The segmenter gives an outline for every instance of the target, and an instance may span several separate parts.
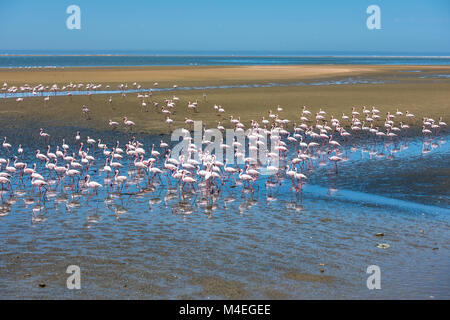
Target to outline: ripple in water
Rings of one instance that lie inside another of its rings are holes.
[[[105,186],[96,194],[83,187],[71,187],[68,179],[64,185],[49,177],[48,191],[41,196],[38,189],[32,190],[28,177],[15,181],[13,197],[6,190],[1,193],[0,218],[0,237],[3,249],[0,255],[0,289],[4,298],[221,298],[229,299],[257,298],[430,298],[449,299],[448,267],[450,255],[448,249],[449,219],[449,150],[448,136],[441,136],[430,141],[417,138],[389,142],[361,141],[344,147],[340,156],[344,158],[337,175],[329,163],[320,165],[326,155],[318,153],[304,173],[309,177],[301,195],[292,191],[291,182],[284,175],[279,182],[271,176],[262,178],[252,192],[238,183],[228,182],[208,194],[202,186],[199,191],[181,193],[173,180],[164,176],[149,183],[145,176],[136,172],[125,157],[120,173],[128,177],[128,183],[120,193],[99,169],[104,165],[102,160],[94,162],[90,169],[91,178]],[[65,269],[72,264],[79,265],[82,273],[82,291],[67,290]],[[365,284],[367,265],[378,264],[382,271],[382,290],[368,290]],[[30,145],[24,146],[24,162],[35,163],[34,150],[43,147],[41,142],[29,137]],[[146,148],[159,141],[160,137],[138,137]],[[110,147],[117,137],[97,132]],[[389,243],[389,249],[378,249],[378,243]],[[103,159],[100,150],[95,150],[94,157]],[[122,146],[130,137],[119,137]],[[67,140],[73,150],[76,142]],[[38,172],[46,172],[39,163]],[[38,283],[47,283],[44,289]],[[384,234],[381,240],[376,233]]]

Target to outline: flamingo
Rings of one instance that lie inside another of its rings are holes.
[[[424,136],[429,135],[433,134],[432,133],[432,131],[428,129],[427,130],[425,126],[422,127],[422,132]]]
[[[343,160],[339,157],[335,155],[336,156],[331,156],[330,158],[329,154],[332,152],[330,151],[328,151],[328,157],[327,157],[330,161],[334,163],[334,168],[335,166],[336,175],[338,172],[337,163]]]
[[[116,129],[119,124],[118,122],[112,121],[110,118],[109,122],[109,126],[113,128],[114,129]]]
[[[408,111],[406,111],[405,116],[410,119],[414,118],[416,116]]]
[[[2,190],[1,188],[2,192],[4,190],[4,186],[7,185],[9,186],[10,190],[10,194],[12,194],[12,187],[11,182],[8,178],[1,176],[0,177],[0,183],[2,186]]]
[[[112,170],[110,166],[109,165],[109,158],[106,158],[105,160],[105,164],[103,168],[102,167],[102,171],[107,172],[107,173],[108,178]]]
[[[116,183],[122,187],[119,189],[122,189],[124,185],[127,180],[127,177],[122,175],[119,175],[119,170],[115,170],[115,176],[114,178]]]
[[[15,167],[10,166],[10,161],[8,158],[7,163],[5,169],[9,174],[15,174],[17,170],[16,169]]]
[[[11,144],[7,143],[6,140],[8,138],[4,137],[4,140],[2,145],[4,149],[5,148],[7,150],[8,154],[10,153],[9,150],[11,148]]]
[[[333,137],[331,134],[329,137],[329,141],[328,143],[333,146],[338,147],[342,146],[337,142],[338,141],[332,140],[332,138]]]
[[[23,149],[21,144],[19,144],[19,146],[17,150],[17,152],[21,157],[23,153]]]
[[[128,131],[132,131],[133,126],[135,126],[135,123],[132,121],[130,119],[129,121],[127,117],[123,117],[123,121],[125,125],[130,130]]]
[[[196,179],[193,178],[189,176],[186,176],[186,172],[187,171],[183,172],[182,177],[182,181],[183,183],[182,188],[184,189],[186,183],[192,186],[193,186],[195,182],[196,184]]]
[[[85,119],[90,120],[90,110],[87,106],[83,105],[82,108],[82,114],[87,118]]]
[[[33,187],[38,187],[39,191],[41,197],[42,193],[42,188],[44,188],[46,192],[47,191],[46,184],[47,186],[47,182],[46,182],[42,179],[36,178],[38,177],[33,177],[32,181],[31,183]]]
[[[35,173],[36,169],[36,165],[34,162],[33,167],[34,168],[28,168],[26,165],[23,170],[24,174],[31,175],[34,173]]]
[[[90,175],[86,175],[85,180],[85,185],[89,188],[93,190],[97,195],[98,189],[99,188],[103,187],[102,186],[101,184],[90,180]]]
[[[44,140],[44,143],[48,144],[48,140],[50,136],[49,134],[44,132],[42,127],[41,129],[40,127],[40,138],[41,136]]]
[[[239,179],[248,185],[251,189],[253,192],[253,188],[250,183],[251,181],[252,183],[255,179],[255,178],[248,174],[243,173],[243,171],[241,168],[239,172]],[[244,189],[244,184],[243,187]]]
[[[169,130],[171,130],[171,127],[173,123],[173,121],[168,115],[166,118],[166,121],[165,121],[168,125],[169,126]]]
[[[73,185],[75,182],[75,177],[80,176],[81,172],[75,169],[69,169],[69,164],[66,164],[66,168],[65,175],[72,178]]]

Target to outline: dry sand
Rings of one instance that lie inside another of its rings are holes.
[[[185,85],[210,85],[236,83],[279,81],[290,81],[341,76],[374,75],[398,71],[417,70],[434,71],[439,70],[450,72],[450,66],[384,66],[362,65],[307,65],[303,66],[180,66],[160,67],[156,66],[146,67],[73,67],[50,69],[33,69],[29,70],[17,69],[0,69],[0,81],[16,85],[22,85],[26,83],[31,85],[44,84],[66,84],[70,82],[79,83],[85,83],[89,82],[111,84],[138,82],[145,87],[152,87],[154,82],[158,82],[160,86]]]

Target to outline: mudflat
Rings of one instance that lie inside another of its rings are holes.
[[[72,96],[51,96],[46,104],[42,96],[26,98],[19,105],[14,98],[0,99],[0,121],[3,126],[20,128],[31,122],[43,127],[62,126],[72,126],[109,130],[109,119],[121,123],[124,115],[136,123],[134,130],[144,133],[168,133],[170,129],[165,122],[166,116],[161,110],[166,98],[171,99],[175,94],[179,99],[170,116],[174,121],[171,129],[183,126],[185,118],[204,121],[208,127],[216,127],[219,121],[225,127],[230,127],[229,116],[239,117],[246,126],[253,120],[259,120],[271,109],[275,110],[279,104],[283,109],[279,116],[299,124],[301,107],[305,104],[313,114],[321,109],[340,119],[343,113],[350,115],[352,107],[360,108],[376,106],[384,115],[377,124],[382,128],[385,112],[406,111],[415,114],[416,118],[407,120],[409,125],[421,126],[422,117],[426,116],[447,121],[450,108],[450,79],[432,77],[436,74],[449,73],[450,66],[335,66],[309,66],[270,66],[204,67],[195,66],[171,67],[116,67],[70,68],[24,70],[14,69],[0,70],[0,82],[6,82],[10,85],[51,85],[55,83],[60,87],[72,83],[92,83],[110,85],[111,90],[115,90],[120,83],[127,83],[130,89],[135,81],[144,88],[154,88],[154,83],[159,82],[158,88],[170,88],[174,85],[183,86],[204,86],[231,85],[275,82],[285,85],[269,87],[157,91],[146,101],[147,106],[143,108],[135,93],[128,93],[123,97],[119,94],[103,94]],[[341,79],[350,77],[372,78],[378,83],[307,85],[312,82]],[[198,100],[197,113],[188,108],[188,103]],[[81,114],[83,104],[90,109],[89,119]],[[222,106],[226,112],[220,114],[212,107],[216,104]],[[297,81],[304,81],[306,85],[289,85]],[[412,71],[420,70],[420,77]],[[125,130],[122,125],[117,130]]]

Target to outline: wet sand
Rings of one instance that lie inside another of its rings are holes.
[[[63,96],[51,97],[49,103],[45,106],[43,97],[27,98],[19,107],[14,99],[0,99],[0,124],[7,127],[20,129],[29,122],[37,123],[51,133],[51,126],[76,126],[82,128],[93,128],[101,130],[111,130],[108,124],[109,118],[122,124],[117,130],[124,131],[121,117],[126,116],[136,123],[135,132],[157,134],[169,132],[169,127],[165,122],[166,116],[160,111],[164,100],[175,95],[180,99],[171,116],[174,128],[184,126],[185,117],[206,122],[208,127],[216,127],[219,120],[224,127],[230,127],[229,116],[239,117],[247,127],[252,119],[260,121],[263,116],[267,117],[267,111],[279,105],[283,107],[282,117],[291,120],[291,124],[299,120],[302,105],[307,105],[309,110],[314,113],[322,109],[340,119],[343,111],[349,116],[352,107],[373,106],[380,110],[382,116],[388,111],[395,112],[397,108],[404,112],[408,110],[417,117],[406,122],[411,126],[420,125],[423,116],[433,117],[437,121],[441,115],[449,124],[450,96],[450,80],[425,79],[421,82],[377,84],[339,85],[317,86],[226,89],[162,92],[154,93],[152,100],[147,102],[147,109],[143,109],[135,94],[127,94],[125,99],[118,94],[112,95],[113,102],[111,106],[107,101],[111,95],[75,96],[71,98]],[[187,108],[187,102],[199,100],[198,112],[195,113]],[[91,111],[89,121],[84,117],[81,110],[83,105],[87,105]],[[226,112],[220,117],[213,108],[214,104],[222,105]],[[158,102],[160,107],[154,108],[152,102]],[[203,101],[203,93],[207,93],[207,101]],[[382,128],[383,117],[377,123]]]
[[[0,234],[5,249],[0,254],[0,298],[5,299],[100,299],[174,299],[249,299],[370,299],[427,298],[449,299],[448,278],[449,245],[445,236],[449,231],[448,215],[426,213],[362,202],[341,201],[332,197],[322,198],[306,188],[305,198],[301,203],[289,196],[289,186],[285,184],[272,198],[262,192],[255,199],[232,188],[214,203],[218,207],[212,210],[197,203],[197,199],[170,199],[170,192],[159,188],[134,196],[111,199],[99,206],[92,198],[88,204],[78,202],[77,194],[62,194],[45,206],[35,200],[31,205],[20,199],[11,199],[1,203]],[[157,80],[160,86],[230,84],[271,81],[290,83],[302,79],[334,79],[351,75],[400,80],[398,83],[176,91],[154,93],[153,100],[162,105],[164,99],[176,94],[180,99],[173,117],[175,127],[182,126],[184,117],[206,121],[211,128],[221,121],[227,128],[229,115],[239,116],[247,126],[251,119],[261,119],[269,108],[283,107],[283,118],[299,119],[301,105],[307,105],[313,113],[321,109],[340,117],[343,110],[348,116],[352,107],[375,106],[381,111],[409,110],[417,116],[411,125],[419,125],[423,115],[449,122],[450,98],[450,80],[410,77],[408,71],[423,70],[423,74],[449,73],[448,67],[331,66],[293,67],[173,67],[129,68],[69,68],[40,71],[20,71],[0,70],[0,83],[17,84],[66,84],[72,81],[116,84],[128,81],[150,86]],[[37,134],[40,126],[51,135],[50,143],[59,144],[64,136],[72,146],[77,129],[94,137],[110,137],[109,145],[119,137],[124,145],[128,138],[122,126],[114,133],[108,125],[109,118],[118,121],[125,115],[137,123],[135,130],[147,136],[146,147],[159,141],[160,137],[148,137],[148,133],[169,133],[163,114],[151,106],[147,112],[141,109],[135,94],[128,94],[125,99],[116,94],[111,105],[106,102],[110,95],[52,97],[46,107],[42,97],[28,98],[19,107],[14,99],[0,99],[0,131],[16,146],[26,140],[29,150],[45,147]],[[436,152],[424,162],[423,155],[361,164],[343,164],[339,179],[325,169],[310,177],[311,182],[333,190],[350,189],[448,208],[448,152]],[[73,263],[82,267],[82,290],[67,290],[65,269]],[[368,290],[366,268],[374,263],[383,269],[382,291]],[[186,103],[199,99],[198,113],[187,110]],[[214,103],[222,105],[226,111],[223,118],[214,112]],[[84,118],[81,111],[83,103],[91,109],[90,121]],[[34,209],[46,220],[33,223],[31,215]],[[376,248],[379,242],[391,244],[389,249]],[[149,199],[159,199],[160,203],[149,207]],[[374,235],[381,232],[385,235],[381,239]],[[228,204],[226,195],[235,201]],[[203,93],[207,93],[207,101],[203,101]]]
[[[450,229],[448,214],[373,204],[362,201],[321,196],[315,192],[306,192],[301,203],[291,195],[288,182],[271,196],[264,191],[253,196],[233,188],[214,198],[214,206],[208,207],[203,199],[189,195],[185,198],[173,197],[173,189],[158,185],[129,197],[102,194],[99,203],[94,199],[85,202],[77,192],[62,191],[45,203],[33,198],[5,198],[0,207],[0,235],[5,249],[0,254],[0,299],[328,299],[449,299],[448,275],[449,245],[446,236]],[[412,140],[401,145],[406,148],[392,159],[374,160],[366,159],[360,168],[350,161],[342,165],[339,179],[327,168],[320,169],[316,175],[309,173],[311,184],[320,183],[332,193],[351,188],[371,193],[413,199],[418,195],[426,205],[437,206],[436,195],[448,200],[448,189],[433,190],[423,187],[422,177],[430,174],[430,168],[436,168],[434,175],[444,181],[442,166],[448,167],[448,136],[442,136],[433,142],[441,144],[425,157],[420,155],[420,141]],[[368,290],[366,267],[374,264],[380,266],[382,273],[382,290]],[[81,290],[67,290],[67,267],[74,264],[82,269]],[[117,138],[126,141],[127,135],[110,135],[109,144]],[[377,247],[378,243],[389,243],[388,250]],[[352,158],[360,154],[347,149],[348,156]],[[146,147],[159,138],[146,138]],[[43,143],[36,140],[30,151]],[[406,176],[404,170],[413,170],[415,174]],[[84,132],[98,137],[101,132]],[[31,220],[35,211],[40,221]],[[227,202],[228,197],[234,198],[234,202]],[[389,180],[383,185],[386,173]],[[74,145],[73,138],[67,143]]]
[[[26,70],[16,69],[0,70],[0,82],[6,82],[10,85],[51,85],[56,83],[61,87],[70,83],[103,83],[103,90],[108,83],[113,91],[121,83],[128,83],[129,89],[135,81],[144,88],[152,88],[155,81],[159,83],[159,88],[171,88],[175,83],[179,86],[203,86],[276,82],[281,83],[324,81],[351,77],[368,77],[386,83],[370,84],[289,86],[282,87],[193,90],[175,90],[168,92],[155,92],[144,110],[141,106],[136,93],[128,93],[124,99],[120,94],[103,94],[87,96],[50,96],[49,104],[45,105],[43,97],[27,98],[19,107],[14,99],[0,99],[0,124],[18,128],[27,121],[39,122],[45,127],[73,125],[82,128],[109,130],[108,119],[121,122],[124,115],[136,123],[135,131],[154,134],[170,132],[161,109],[165,98],[171,98],[175,95],[180,98],[173,115],[174,127],[183,126],[185,117],[206,122],[209,127],[216,127],[219,120],[226,127],[230,126],[228,116],[241,117],[242,122],[248,125],[252,119],[259,120],[264,116],[269,108],[275,109],[278,104],[285,110],[280,114],[292,122],[299,121],[300,109],[305,104],[313,113],[323,109],[339,118],[344,111],[348,116],[352,107],[375,106],[384,114],[388,111],[395,112],[397,108],[404,112],[408,110],[417,116],[410,124],[420,123],[422,116],[429,116],[438,119],[441,115],[447,123],[450,106],[450,78],[432,78],[437,74],[450,74],[450,66],[371,66],[343,65],[310,66],[241,66],[237,67],[195,66],[169,67],[109,67],[87,68],[60,68],[48,70]],[[198,112],[187,109],[187,102],[199,100]],[[81,111],[82,105],[87,105],[91,111],[90,120],[86,120]],[[222,105],[226,112],[220,117],[213,109],[214,104]],[[154,108],[152,102],[158,102],[160,107]],[[107,101],[111,95],[113,100],[111,105]],[[205,92],[207,96],[206,101],[202,98]]]

